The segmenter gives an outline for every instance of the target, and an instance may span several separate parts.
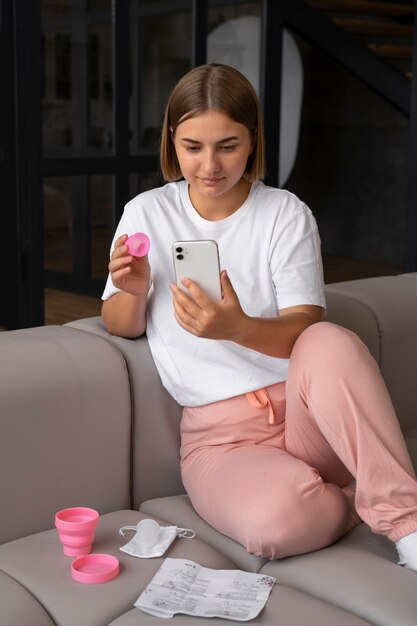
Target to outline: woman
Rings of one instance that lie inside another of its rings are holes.
[[[250,553],[276,558],[312,551],[333,543],[362,519],[376,532],[395,540],[402,564],[417,570],[417,486],[414,471],[388,394],[377,366],[361,341],[351,332],[321,320],[325,307],[319,237],[312,213],[293,193],[264,186],[264,138],[258,100],[249,82],[235,69],[220,65],[206,65],[191,70],[174,88],[166,109],[161,142],[161,169],[167,185],[141,194],[128,203],[113,240],[108,280],[103,296],[103,321],[111,333],[133,338],[145,333],[164,386],[184,408],[181,426],[181,468],[184,485],[197,512],[220,531],[242,543]],[[194,281],[183,280],[184,291],[174,284],[171,249],[174,240],[216,239],[220,251],[223,300],[214,303]],[[129,233],[145,231],[153,243],[148,257],[132,258],[125,243]]]

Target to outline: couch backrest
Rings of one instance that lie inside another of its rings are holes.
[[[329,308],[328,319],[354,330],[367,344],[379,364],[383,376],[389,390],[401,424],[404,430],[417,426],[417,370],[416,366],[417,354],[417,274],[379,277],[332,284],[326,287],[326,296]]]
[[[70,326],[97,334],[111,342],[120,350],[126,360],[130,376],[133,419],[132,443],[133,447],[133,474],[132,479],[134,508],[138,508],[139,504],[147,499],[177,494],[185,492],[180,475],[179,464],[179,426],[182,409],[163,387],[150,352],[146,336],[133,340],[113,336],[108,333],[99,317],[70,322]]]
[[[417,469],[417,288],[417,272],[402,275],[379,277],[332,284],[326,287],[326,296],[329,308],[328,320],[342,325],[356,332],[367,344],[378,363],[392,399],[415,468]]]
[[[95,508],[102,513],[118,509],[130,508],[131,442],[131,412],[129,379],[125,360],[115,346],[95,336],[68,327],[48,326],[0,333],[0,543],[53,527],[55,511],[72,506],[87,506]]]

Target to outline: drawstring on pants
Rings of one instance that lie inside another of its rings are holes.
[[[275,415],[270,398],[266,389],[262,387],[261,389],[254,391],[246,393],[246,396],[250,405],[256,408],[264,408],[268,407],[268,423],[272,425],[276,423]]]

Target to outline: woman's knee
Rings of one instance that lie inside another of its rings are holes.
[[[317,350],[323,347],[332,348],[339,346],[351,345],[355,346],[360,345],[364,345],[360,338],[353,332],[339,325],[326,321],[322,321],[312,325],[303,331],[297,340],[296,345],[300,345]]]
[[[320,322],[310,326],[300,335],[295,344],[290,359],[290,367],[293,367],[309,365],[313,366],[315,371],[319,371],[321,366],[330,371],[334,368],[343,367],[348,363],[352,364],[356,362],[361,363],[366,359],[372,358],[367,347],[355,333],[331,322]]]
[[[206,480],[193,480],[185,485],[194,508],[206,521],[219,531],[244,545],[248,552],[273,559],[311,551],[326,546],[344,533],[340,529],[346,512],[343,493],[336,487],[325,485],[317,470],[305,462],[295,458],[282,450],[275,450],[269,447],[254,446],[243,450],[239,450],[228,456],[230,464],[223,457],[223,464],[216,464],[217,472]]]
[[[264,503],[263,507],[258,506],[250,509],[241,519],[242,542],[250,553],[273,559],[304,553],[319,549],[332,543],[347,532],[347,521],[349,517],[349,504],[343,492],[337,486],[324,484],[317,471],[309,467],[307,473],[299,482],[288,481],[286,490],[277,489],[269,501]]]

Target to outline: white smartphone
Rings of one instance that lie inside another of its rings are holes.
[[[173,260],[177,286],[186,292],[185,286],[181,283],[181,278],[188,278],[196,282],[207,294],[212,299],[220,302],[222,295],[220,277],[220,265],[218,247],[216,241],[212,240],[194,240],[190,241],[177,241],[172,244]]]

